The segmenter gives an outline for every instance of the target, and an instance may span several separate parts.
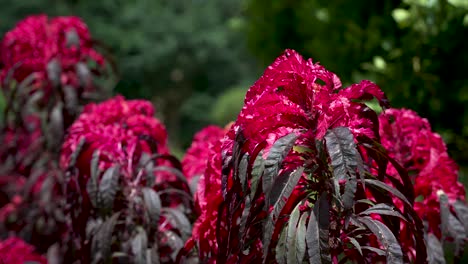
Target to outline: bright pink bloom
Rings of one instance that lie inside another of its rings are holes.
[[[34,247],[26,243],[22,240],[15,237],[11,237],[6,240],[0,242],[0,257],[1,263],[6,264],[22,264],[28,262],[36,262],[42,264],[47,264],[47,258],[33,252],[35,251]]]
[[[71,155],[76,151],[79,143],[84,138],[85,144],[78,157],[76,167],[79,168],[81,175],[86,178],[89,176],[89,168],[93,153],[98,150],[100,151],[99,166],[102,171],[114,165],[120,165],[123,173],[128,176],[132,175],[143,151],[151,155],[156,153],[163,154],[168,154],[167,141],[167,134],[165,128],[158,119],[154,118],[154,108],[150,102],[142,100],[126,100],[121,96],[117,96],[100,104],[90,104],[85,107],[82,113],[79,117],[69,129],[68,134],[62,148],[61,160],[60,165],[65,170],[69,165]]]
[[[287,50],[267,68],[263,75],[247,92],[243,108],[234,124],[223,141],[222,146],[214,146],[214,155],[209,161],[207,170],[200,180],[198,195],[203,213],[194,226],[193,238],[197,244],[201,258],[207,260],[215,257],[218,251],[216,236],[216,225],[219,206],[223,200],[221,192],[221,169],[222,155],[231,156],[236,133],[241,130],[247,141],[244,151],[251,155],[259,144],[266,141],[265,156],[274,142],[278,139],[293,132],[299,136],[295,144],[315,148],[315,139],[322,139],[328,129],[343,126],[349,127],[354,136],[367,136],[373,138],[378,138],[377,116],[364,105],[356,101],[376,98],[382,105],[386,105],[387,101],[382,91],[374,84],[369,81],[364,81],[342,90],[340,81],[336,75],[318,64],[314,64],[311,59],[305,60],[293,50]],[[292,150],[286,158],[284,169],[297,167],[303,164],[302,154]],[[306,178],[302,177],[293,194],[297,199],[303,195],[302,189],[306,183]],[[287,214],[291,212],[294,205],[288,203],[281,213]],[[250,259],[259,252],[251,252],[243,260]],[[231,182],[228,178],[228,189]],[[263,217],[259,216],[258,221]]]
[[[448,197],[450,203],[460,200],[465,201],[465,191],[464,187],[458,180],[458,168],[455,162],[448,156],[447,149],[443,140],[437,133],[432,132],[430,125],[427,119],[419,117],[414,111],[403,109],[389,109],[379,117],[380,123],[380,133],[382,141],[382,145],[388,150],[390,156],[396,159],[403,167],[407,169],[413,180],[416,200],[414,206],[416,211],[422,219],[429,222],[429,231],[434,233],[440,237],[440,207],[437,192],[441,189]],[[389,166],[387,173],[394,176],[396,172],[393,166]]]
[[[0,45],[0,63],[3,67],[0,72],[0,79],[3,83],[9,74],[13,73],[13,79],[20,82],[33,73],[35,76],[33,83],[37,87],[51,87],[40,85],[48,78],[47,65],[54,59],[56,59],[61,68],[60,79],[62,85],[71,85],[77,88],[79,79],[76,75],[76,66],[78,62],[86,62],[90,59],[102,67],[105,62],[103,56],[93,49],[93,42],[86,24],[79,17],[63,17],[49,18],[45,15],[30,16],[18,23],[15,28],[6,33]]]
[[[223,138],[225,134],[225,130],[223,128],[216,126],[212,125],[204,128],[200,131],[196,133],[194,137],[191,145],[187,151],[182,161],[183,171],[185,176],[190,180],[197,176],[201,176],[205,171],[207,166],[207,162],[210,157],[210,149],[215,143]]]

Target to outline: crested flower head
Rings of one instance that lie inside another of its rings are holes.
[[[183,171],[185,175],[189,180],[197,176],[201,175],[205,172],[210,153],[210,149],[216,142],[220,140],[224,137],[225,133],[224,129],[217,126],[212,125],[204,128],[200,131],[196,133],[194,137],[191,145],[187,151],[182,161]]]
[[[237,119],[220,145],[213,148],[214,153],[208,163],[208,167],[200,180],[198,195],[202,212],[201,216],[194,226],[193,237],[198,246],[199,253],[202,259],[211,259],[218,254],[218,242],[216,234],[216,223],[219,207],[223,201],[223,188],[229,189],[232,185],[232,174],[227,175],[228,179],[224,184],[222,178],[224,163],[233,158],[233,147],[236,141],[236,137],[240,132],[246,141],[242,148],[247,155],[255,155],[259,146],[265,146],[262,154],[265,158],[276,140],[294,132],[297,136],[296,145],[301,145],[308,149],[315,149],[315,139],[323,139],[329,129],[344,126],[348,127],[354,137],[365,136],[371,138],[378,138],[377,115],[359,101],[376,98],[382,106],[387,106],[387,101],[383,93],[376,85],[369,81],[365,81],[343,89],[338,77],[310,59],[306,60],[294,50],[287,50],[267,68],[263,75],[248,91],[245,98],[244,105]],[[304,163],[308,151],[303,152],[292,150],[285,158],[279,173],[293,170]],[[304,188],[308,188],[306,177],[302,176],[294,191],[291,200],[304,198]],[[261,254],[261,247],[253,247],[246,258],[252,261]],[[295,204],[288,201],[281,214],[290,214]],[[255,244],[261,243],[258,237],[250,237]],[[264,201],[264,197],[260,197],[254,204],[260,204]],[[230,223],[236,223],[241,219],[232,219]],[[222,222],[219,226],[224,227],[230,224]],[[257,222],[266,215],[258,216]]]
[[[86,177],[89,176],[89,166],[92,156],[95,151],[99,151],[99,166],[102,171],[114,165],[120,165],[123,173],[129,175],[137,164],[143,152],[150,154],[168,154],[167,141],[167,134],[165,129],[158,119],[153,117],[154,109],[150,102],[142,100],[126,100],[121,96],[117,96],[99,104],[90,104],[85,107],[81,115],[69,129],[68,134],[62,148],[61,163],[61,168],[66,169],[70,164],[70,160],[73,153],[78,150],[80,154],[78,155],[76,167],[78,167],[82,175]],[[81,140],[84,140],[84,147],[80,150],[78,149]]]
[[[79,17],[63,17],[49,18],[45,15],[34,15],[26,18],[18,23],[15,28],[6,33],[0,44],[0,65],[4,65],[0,73],[0,79],[2,82],[2,86],[6,84],[7,79],[12,78],[21,83],[27,76],[34,76],[32,83],[37,87],[50,87],[41,84],[46,80],[52,78],[50,68],[51,61],[56,61],[55,70],[59,65],[58,80],[62,85],[71,85],[77,88],[79,80],[76,71],[77,63],[81,62],[85,63],[90,60],[101,66],[105,63],[103,56],[93,49],[93,42],[86,24]]]
[[[449,157],[445,143],[439,134],[432,132],[428,119],[422,118],[412,110],[402,109],[387,109],[385,113],[379,116],[382,144],[388,151],[390,156],[397,160],[408,171],[412,178],[414,184],[415,198],[416,196],[415,207],[416,211],[423,220],[429,221],[429,230],[440,236],[440,216],[440,206],[437,193],[442,190],[447,196],[451,204],[458,200],[465,201],[465,191],[464,187],[458,180],[458,168],[455,162]],[[389,166],[387,173],[393,175],[397,172],[393,166]]]
[[[35,251],[34,247],[26,243],[22,240],[15,237],[11,237],[3,241],[0,241],[0,257],[1,263],[8,264],[30,263],[34,263],[47,264],[47,258],[33,252]]]

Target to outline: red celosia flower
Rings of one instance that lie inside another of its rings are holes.
[[[247,92],[244,106],[236,121],[228,133],[221,146],[214,146],[214,155],[209,161],[207,170],[200,180],[198,195],[203,213],[194,226],[193,237],[197,244],[200,256],[203,260],[215,259],[218,251],[216,236],[216,225],[219,206],[223,200],[221,192],[221,169],[222,155],[230,156],[237,131],[241,130],[247,141],[244,151],[251,155],[259,144],[266,141],[265,156],[276,140],[294,131],[299,136],[295,144],[307,146],[315,146],[315,140],[323,138],[328,129],[343,126],[349,127],[355,137],[363,135],[373,138],[378,138],[377,116],[364,105],[355,101],[376,98],[382,105],[386,105],[387,101],[382,91],[374,84],[368,80],[341,90],[341,83],[337,76],[318,64],[314,64],[311,60],[304,60],[296,51],[288,50],[268,68],[263,75]],[[285,160],[283,169],[292,168],[302,165],[304,160],[302,154],[292,150]],[[294,192],[293,196],[301,197],[302,191],[306,184],[306,178],[302,177]],[[281,213],[290,214],[293,205],[288,203]],[[261,257],[260,248],[258,252],[250,252],[247,258],[251,260],[254,255]]]
[[[85,62],[88,60],[94,60],[100,67],[104,65],[104,57],[94,50],[91,37],[88,29],[82,20],[76,17],[58,17],[50,19],[45,15],[34,15],[20,21],[14,29],[6,33],[0,45],[0,65],[4,65],[0,73],[0,79],[3,83],[9,74],[13,73],[12,78],[20,82],[30,75],[34,74],[34,84],[39,85],[47,79],[47,65],[55,58],[61,67],[60,80],[62,85],[71,85],[75,87],[78,85],[78,79],[75,73],[75,67],[78,62]]]
[[[0,262],[4,264],[20,264],[28,262],[35,262],[43,264],[47,264],[47,259],[44,257],[35,253],[34,252],[34,247],[26,243],[22,240],[15,237],[11,237],[6,240],[0,242]]]
[[[79,117],[69,129],[68,134],[62,148],[61,161],[61,168],[66,169],[69,165],[71,155],[76,151],[80,141],[84,138],[85,144],[78,157],[76,166],[84,177],[88,177],[90,164],[93,153],[97,150],[100,150],[99,165],[100,169],[104,170],[116,164],[120,165],[122,169],[122,173],[128,176],[132,175],[134,168],[138,163],[142,152],[152,154],[157,153],[164,154],[168,154],[167,142],[167,134],[163,125],[154,116],[154,109],[150,102],[142,100],[125,100],[122,96],[118,96],[99,104],[90,104],[85,107],[82,113]]]
[[[185,156],[182,160],[183,171],[186,177],[190,180],[195,177],[201,175],[205,172],[210,153],[209,149],[218,141],[224,137],[225,131],[221,128],[213,125],[203,128],[202,130],[195,134],[194,138],[190,147],[186,152]]]
[[[458,180],[458,168],[454,161],[448,156],[447,149],[440,135],[432,132],[428,120],[420,117],[414,111],[403,109],[389,109],[379,117],[380,123],[380,133],[382,141],[382,145],[388,150],[390,156],[396,159],[402,166],[408,170],[413,180],[416,200],[414,206],[416,211],[422,219],[429,222],[429,231],[434,233],[440,237],[440,208],[437,192],[441,189],[448,197],[450,203],[460,200],[465,201],[465,191],[464,187]],[[395,175],[396,171],[391,165],[387,171],[388,174]]]

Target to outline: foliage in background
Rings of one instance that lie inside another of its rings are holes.
[[[444,0],[364,1],[326,0],[274,1],[247,1],[247,18],[246,23],[249,46],[264,63],[270,61],[284,48],[295,48],[303,54],[314,58],[342,76],[344,83],[349,83],[365,78],[373,80],[382,87],[395,107],[407,107],[415,110],[422,116],[428,118],[436,131],[440,132],[448,142],[449,151],[462,166],[468,165],[468,156],[464,150],[468,147],[468,115],[466,109],[468,94],[468,78],[466,72],[468,57],[465,46],[468,39],[468,11],[466,1],[460,0]]]

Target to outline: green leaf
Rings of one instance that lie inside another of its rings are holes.
[[[356,148],[353,135],[350,130],[346,127],[339,127],[328,130],[325,136],[327,150],[331,159],[331,164],[333,168],[333,174],[336,179],[341,180],[345,180],[349,176],[356,176],[356,172],[358,165],[356,157],[359,154]]]
[[[354,238],[352,237],[348,237],[352,245],[357,249],[361,256],[363,256],[363,255],[362,251],[361,246],[358,241]]]
[[[354,201],[356,191],[357,189],[357,179],[355,175],[351,175],[345,184],[345,190],[343,195],[342,198],[344,209],[346,211],[352,209],[355,203],[355,199]]]
[[[95,260],[100,259],[107,260],[110,256],[111,252],[112,234],[117,223],[119,217],[119,213],[116,213],[113,215],[100,225],[95,235],[92,239],[91,248],[92,255],[93,255]]]
[[[436,236],[432,233],[428,233],[426,240],[428,256],[428,260],[429,264],[444,264],[446,263],[444,254],[444,250],[442,244]]]
[[[298,136],[294,133],[291,133],[278,139],[273,145],[270,150],[267,158],[265,162],[265,172],[263,176],[262,184],[264,192],[269,192],[272,186],[274,180],[278,174],[284,159],[291,150]]]
[[[407,222],[408,222],[406,218],[399,212],[397,211],[392,207],[386,204],[384,204],[380,203],[382,204],[377,204],[372,207],[367,209],[359,214],[361,215],[365,215],[376,214],[385,215],[394,216],[398,217]]]
[[[141,227],[137,227],[137,232],[138,232],[135,237],[131,240],[131,245],[132,253],[134,260],[133,264],[134,263],[139,263],[143,264],[146,263],[146,254],[148,246],[148,239],[146,231],[142,228]]]
[[[83,137],[82,137],[79,142],[75,150],[71,155],[70,158],[69,167],[75,167],[77,160],[77,159],[81,153],[82,150],[86,142],[85,138]]]
[[[412,203],[410,203],[408,199],[402,193],[396,189],[388,185],[381,181],[372,179],[365,179],[365,183],[374,187],[385,190],[389,192],[394,195],[407,204],[407,205],[412,207]]]
[[[179,230],[183,240],[187,240],[190,236],[192,232],[192,227],[190,222],[186,215],[179,210],[174,208],[163,208],[162,211],[168,220],[172,223],[175,228]]]
[[[168,246],[171,250],[171,257],[172,261],[175,261],[178,253],[179,253],[180,249],[182,249],[184,245],[184,240],[183,240],[175,233],[169,230],[165,230],[167,231],[162,232],[162,241],[164,241],[164,246]]]
[[[149,217],[152,226],[158,226],[162,206],[160,198],[157,192],[153,190],[154,189],[148,187],[144,187],[142,190],[143,198],[147,212],[148,212]]]
[[[250,214],[251,204],[251,200],[250,196],[246,196],[245,199],[245,204],[241,217],[239,233],[239,237],[241,241],[243,239],[241,238],[245,235],[244,233],[248,218]]]
[[[99,189],[99,194],[101,198],[100,201],[101,208],[107,211],[112,209],[115,197],[119,187],[118,184],[119,179],[120,167],[117,165],[107,169],[102,178],[100,182]]]
[[[385,251],[374,247],[366,246],[361,246],[361,249],[364,250],[368,250],[373,252],[381,256],[385,256],[386,255]]]
[[[320,246],[319,227],[318,222],[313,211],[312,211],[310,215],[309,220],[307,227],[306,234],[306,240],[308,252],[309,259],[309,263],[312,264],[316,264],[314,263],[320,264],[321,262]]]
[[[295,255],[296,257],[295,263],[302,263],[305,255],[306,249],[306,221],[309,215],[306,211],[301,217],[298,224],[297,228],[296,241],[295,245],[296,249]]]
[[[244,154],[241,159],[239,166],[238,176],[242,187],[243,192],[246,192],[248,182],[248,178],[247,171],[248,167],[249,155],[245,154]]]
[[[276,253],[275,258],[278,263],[279,264],[286,264],[286,255],[287,257],[286,250],[286,243],[287,231],[287,229],[288,231],[287,224],[283,228],[281,232],[281,234],[276,247]]]
[[[449,216],[449,229],[451,234],[455,241],[455,256],[460,257],[463,255],[464,247],[465,247],[465,243],[467,236],[464,227],[457,218],[450,213]]]
[[[260,180],[264,172],[265,166],[265,161],[262,156],[264,152],[260,151],[254,162],[251,175],[252,175],[251,182],[251,187],[250,196],[251,200],[253,200],[255,196]]]
[[[288,224],[287,237],[286,241],[287,247],[287,263],[290,264],[295,263],[299,263],[301,262],[296,262],[296,235],[298,232],[297,225],[299,221],[300,215],[300,211],[299,209],[300,203],[296,205],[296,206],[292,212],[289,219]]]
[[[264,249],[264,257],[268,252],[268,250],[274,230],[277,219],[298,182],[305,168],[301,167],[291,173],[287,183],[284,187],[280,196],[280,200],[279,198],[274,205],[272,210],[268,217],[265,225],[263,241]]]
[[[151,188],[153,187],[155,183],[154,166],[153,160],[152,160],[150,155],[146,153],[143,152],[140,159],[139,164],[141,169],[144,170],[144,174],[146,179],[146,186]]]
[[[321,262],[328,264],[332,262],[330,253],[329,242],[329,236],[330,214],[330,204],[328,198],[328,193],[324,191],[320,196],[315,205],[313,209],[313,212],[315,215],[316,220],[318,220],[319,234],[320,252]]]
[[[98,164],[99,164],[99,160],[100,154],[99,150],[96,150],[92,155],[90,172],[91,172],[90,178],[88,179],[87,186],[87,192],[91,203],[94,208],[98,208],[100,196],[99,197],[98,181],[99,173],[100,175]]]
[[[460,201],[456,201],[454,204],[453,202],[453,206],[455,210],[457,218],[464,224],[465,232],[466,233],[468,234],[468,207],[464,202]]]
[[[47,140],[48,140],[49,147],[55,151],[59,151],[62,143],[65,129],[64,125],[63,114],[63,106],[61,102],[58,102],[53,108],[50,114],[48,126]]]
[[[381,222],[366,216],[367,217],[359,217],[358,221],[367,226],[370,231],[376,236],[381,244],[385,250],[387,258],[387,263],[403,263],[403,254],[399,242],[389,228]]]

